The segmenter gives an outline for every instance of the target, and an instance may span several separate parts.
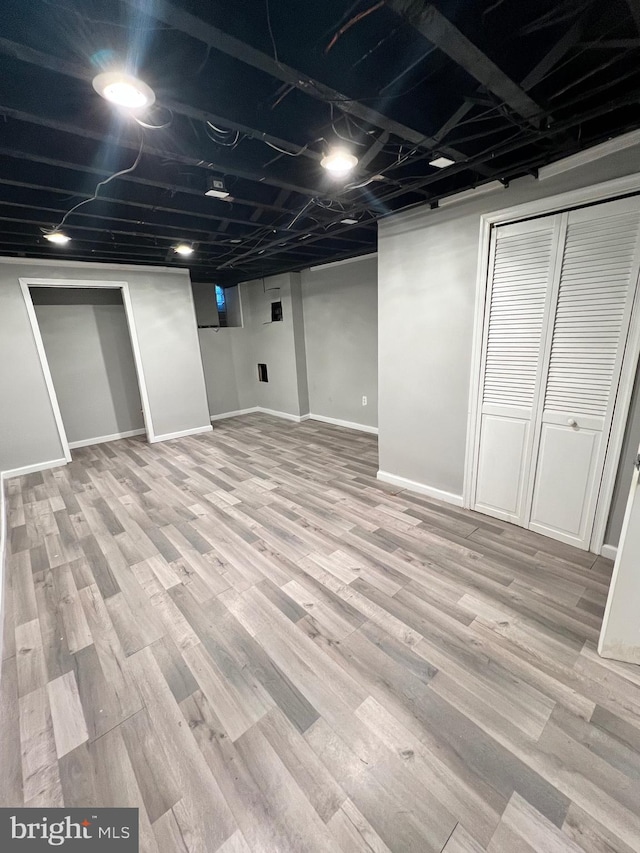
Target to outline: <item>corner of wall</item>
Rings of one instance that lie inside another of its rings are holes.
[[[307,358],[305,340],[304,318],[301,277],[300,273],[291,273],[291,304],[294,341],[294,349],[296,365],[296,374],[298,398],[298,409],[301,416],[309,413],[309,392]]]

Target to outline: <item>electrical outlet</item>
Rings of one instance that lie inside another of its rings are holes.
[[[367,396],[362,395],[362,406],[367,406]]]

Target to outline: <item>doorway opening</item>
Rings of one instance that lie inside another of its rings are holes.
[[[72,449],[127,437],[146,434],[148,441],[154,439],[136,332],[127,284],[123,282],[106,282],[22,279],[21,285],[65,457],[70,462]]]

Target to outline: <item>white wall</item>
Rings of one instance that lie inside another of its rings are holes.
[[[373,427],[378,425],[377,349],[378,340],[377,258],[373,256],[344,263],[326,265],[302,272],[302,287],[309,400],[310,411],[315,414]],[[362,396],[367,396],[367,407],[362,406]]]
[[[19,282],[19,277],[122,281],[128,281],[154,430],[158,436],[209,426],[205,387],[189,278],[185,270],[92,264],[77,262],[41,262],[2,258],[0,262],[0,470],[12,470],[63,459],[63,453]]]
[[[32,288],[32,295],[36,314],[67,438],[70,443],[89,440],[144,428],[140,396],[128,326],[120,290],[99,289]]]
[[[528,177],[515,182],[507,189],[439,209],[422,208],[385,219],[380,223],[378,259],[379,297],[379,446],[381,470],[459,496],[463,487],[480,218],[481,214],[637,172],[640,167],[640,149],[632,148],[542,182]]]

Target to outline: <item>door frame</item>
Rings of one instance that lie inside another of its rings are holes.
[[[473,332],[463,492],[463,506],[472,509],[474,484],[475,452],[480,421],[478,399],[481,381],[482,347],[485,322],[491,240],[494,227],[527,219],[540,217],[640,193],[640,173],[627,176],[481,215],[480,219],[478,263],[477,268],[474,325]],[[589,549],[599,555],[602,550],[620,458],[640,349],[640,287],[636,284],[636,289],[611,428],[597,502],[595,517]]]
[[[147,440],[152,443],[156,440],[154,432],[137,331],[132,306],[128,282],[122,281],[105,281],[70,279],[52,279],[25,277],[20,277],[19,281],[25,303],[41,366],[64,456],[68,463],[72,459],[69,445],[38,321],[30,291],[32,287],[79,289],[115,289],[121,292],[133,353],[141,400]]]

